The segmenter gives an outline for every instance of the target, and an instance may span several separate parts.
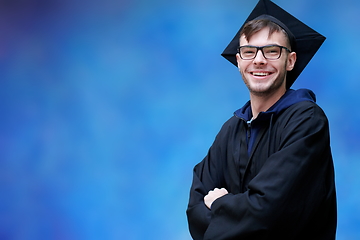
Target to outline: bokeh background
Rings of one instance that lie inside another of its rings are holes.
[[[236,68],[219,55],[223,50],[256,4],[258,0],[185,0],[181,1],[147,0],[0,0],[0,239],[65,239],[186,240],[191,239],[188,232],[185,212],[192,175],[192,167],[203,158],[221,126],[249,97]],[[338,196],[338,240],[360,239],[360,149],[359,76],[360,2],[356,0],[293,0],[275,0],[276,3],[328,38],[292,88],[311,88],[317,95],[318,102],[329,117]]]

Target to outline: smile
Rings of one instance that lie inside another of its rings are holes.
[[[261,77],[270,75],[272,73],[268,72],[252,72],[250,73],[254,76],[258,76]]]

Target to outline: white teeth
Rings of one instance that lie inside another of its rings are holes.
[[[254,72],[253,75],[256,76],[265,76],[269,75],[269,73],[261,72]]]

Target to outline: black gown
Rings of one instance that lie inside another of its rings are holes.
[[[308,90],[300,90],[300,94],[310,94],[309,100],[299,99],[299,92],[292,90],[280,99],[273,110],[262,113],[249,125],[247,120],[238,116],[234,116],[225,123],[216,137],[207,155],[194,169],[187,214],[190,233],[195,240],[206,239],[220,240],[231,239],[249,239],[253,240],[268,239],[293,239],[310,240],[335,239],[337,217],[333,162],[330,146],[329,127],[327,117],[319,106],[315,102],[313,93]],[[210,211],[206,206],[203,199],[207,192],[215,188],[226,188],[230,193],[214,201]],[[250,129],[257,134],[252,141],[251,151],[248,151]]]

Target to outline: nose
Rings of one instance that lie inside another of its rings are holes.
[[[261,50],[259,49],[256,54],[255,58],[253,59],[253,63],[256,64],[262,65],[266,64],[266,60],[267,61],[264,56]]]

